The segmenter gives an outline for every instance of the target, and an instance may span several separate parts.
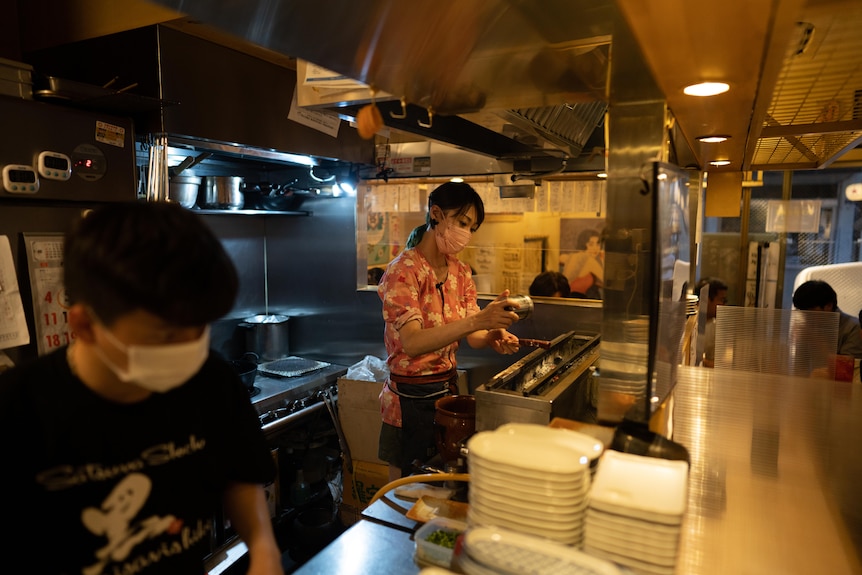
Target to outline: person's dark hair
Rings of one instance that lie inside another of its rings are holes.
[[[559,291],[559,297],[569,297],[571,293],[569,282],[565,275],[559,272],[553,271],[546,271],[537,275],[532,282],[529,288],[529,295],[534,296],[553,296]]]
[[[378,267],[373,267],[368,270],[368,276],[367,280],[369,285],[378,285],[383,276],[385,272],[384,268]]]
[[[579,233],[577,243],[578,249],[585,250],[590,239],[596,236],[601,241],[602,234],[599,230],[593,229],[584,229]]]
[[[837,310],[837,295],[831,285],[826,282],[819,280],[809,280],[798,286],[792,297],[793,305],[800,310],[809,310],[818,307],[823,307],[831,303]]]
[[[719,291],[728,290],[728,285],[721,279],[713,277],[707,277],[698,281],[695,287],[694,294],[699,295],[703,287],[708,284],[709,285],[708,298],[713,299],[717,296]]]
[[[196,215],[176,204],[160,203],[122,202],[109,204],[96,208],[80,219],[65,237],[64,252],[64,283],[70,303],[85,303],[91,307],[100,320],[110,325],[120,316],[141,308],[175,325],[200,325],[211,322],[230,311],[238,290],[238,276],[235,268],[216,236]]]
[[[476,230],[484,220],[484,204],[478,193],[468,183],[454,182],[446,182],[438,187],[429,194],[428,201],[428,207],[425,224],[418,226],[412,230],[406,243],[406,248],[412,248],[419,244],[428,226],[434,227],[437,222],[430,219],[431,207],[435,205],[440,207],[444,212],[456,209],[456,215],[460,216],[468,211],[470,207],[475,208],[476,216]]]

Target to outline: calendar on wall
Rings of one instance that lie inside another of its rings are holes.
[[[38,234],[24,233],[24,239],[31,286],[34,315],[35,332],[38,354],[42,355],[72,342],[73,336],[68,325],[68,313],[69,303],[63,283],[63,233],[42,233]]]

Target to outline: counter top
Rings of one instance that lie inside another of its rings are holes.
[[[417,575],[422,568],[413,559],[414,544],[411,533],[385,525],[361,519],[322,551],[294,572],[299,575],[327,575],[352,573],[364,575]]]
[[[862,435],[862,385],[729,370],[681,367],[669,407],[672,439],[686,446],[691,456],[688,500],[676,569],[678,575],[722,575],[730,573],[780,573],[784,575],[819,573],[862,574],[862,488],[862,457],[856,443]],[[383,498],[364,513],[365,517],[300,569],[299,574],[361,573],[366,574],[415,574],[421,569],[413,559],[412,527],[383,507]]]
[[[862,453],[857,444],[862,434],[862,385],[734,370],[681,367],[670,407],[672,438],[687,447],[691,457],[688,504],[676,573],[681,574],[770,573],[793,574],[828,573],[832,575],[861,573],[862,527]]]

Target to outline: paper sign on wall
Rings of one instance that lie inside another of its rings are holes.
[[[0,236],[0,349],[4,349],[28,344],[30,340],[29,332],[27,327],[9,240],[8,236]]]

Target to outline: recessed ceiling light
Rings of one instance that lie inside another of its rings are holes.
[[[702,136],[697,138],[698,141],[705,143],[718,143],[726,141],[731,136],[717,135],[713,135],[711,136]]]
[[[710,162],[710,165],[715,166],[725,166],[731,164],[730,160],[715,160]]]
[[[597,178],[607,178],[607,173],[603,172],[601,172],[596,175]]]
[[[451,182],[456,183],[463,183],[464,181],[464,179],[460,177],[454,177],[450,179]]]
[[[684,92],[686,95],[699,96],[711,96],[723,93],[729,91],[729,84],[718,82],[704,82],[702,83],[690,85],[684,88]]]

